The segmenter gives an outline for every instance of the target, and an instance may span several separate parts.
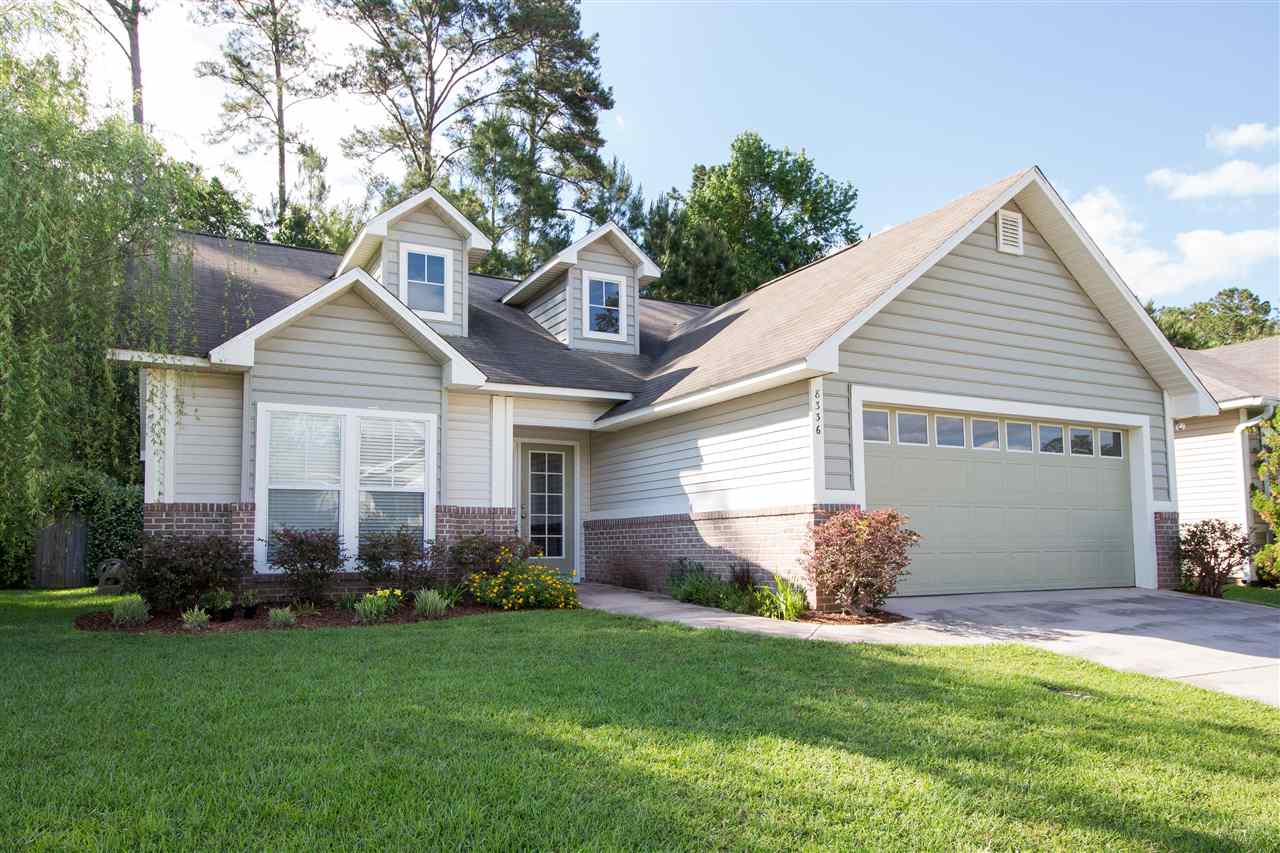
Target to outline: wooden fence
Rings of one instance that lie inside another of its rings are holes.
[[[35,548],[33,571],[33,586],[40,588],[68,588],[84,586],[87,581],[86,566],[87,523],[81,515],[73,513],[56,519],[39,532]]]

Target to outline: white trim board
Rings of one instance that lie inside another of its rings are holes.
[[[1149,416],[1102,410],[1040,404],[929,392],[923,392],[850,384],[850,414],[853,436],[852,449],[856,501],[865,508],[868,504],[865,449],[862,439],[862,410],[865,403],[945,410],[1002,416],[1011,419],[1058,422],[1081,422],[1124,428],[1129,449],[1129,464],[1135,582],[1138,587],[1154,589],[1158,586],[1155,546],[1154,512],[1159,511],[1155,502],[1151,473],[1151,420]],[[1069,454],[1063,453],[1060,458],[1069,459]]]
[[[354,566],[355,547],[358,540],[359,460],[358,422],[362,418],[408,420],[424,423],[426,430],[426,482],[424,492],[424,543],[434,539],[436,526],[437,494],[439,487],[438,455],[439,421],[435,413],[304,405],[260,401],[257,405],[254,470],[255,474],[254,572],[273,574],[267,562],[267,506],[269,486],[269,419],[273,412],[298,412],[334,415],[341,418],[342,477],[340,485],[339,530],[350,559],[345,569],[350,571]]]
[[[475,390],[483,392],[487,391],[496,394],[520,396],[576,399],[591,399],[625,401],[633,399],[634,393],[618,391],[602,391],[593,389],[552,386],[544,386],[485,382]]]

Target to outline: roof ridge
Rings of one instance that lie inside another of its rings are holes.
[[[341,258],[340,254],[328,250],[311,247],[297,246],[272,240],[260,240],[223,235],[195,229],[179,228],[177,232],[181,233],[235,242],[284,248],[294,250],[325,254],[335,258]]]

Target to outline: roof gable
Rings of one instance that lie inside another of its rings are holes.
[[[518,305],[523,304],[535,296],[547,285],[556,280],[571,267],[580,264],[580,253],[600,240],[607,240],[625,256],[631,258],[638,268],[637,281],[642,286],[660,277],[661,271],[642,249],[615,223],[609,222],[593,230],[558,253],[513,287],[501,298],[503,303]]]
[[[367,263],[388,233],[389,227],[412,212],[424,207],[430,207],[466,241],[469,253],[477,260],[492,249],[492,241],[436,189],[429,188],[420,192],[369,220],[343,255],[338,267],[338,274]]]
[[[245,368],[253,368],[257,341],[349,291],[356,290],[377,310],[425,350],[445,365],[445,386],[474,387],[481,385],[487,378],[481,371],[417,315],[362,270],[356,267],[341,275],[213,349],[208,356],[211,364]]]

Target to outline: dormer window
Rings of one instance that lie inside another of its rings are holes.
[[[607,340],[625,341],[627,324],[625,281],[622,277],[583,270],[583,337]]]
[[[399,293],[401,300],[420,316],[427,319],[452,321],[452,274],[453,254],[450,250],[412,244],[400,243],[400,284]]]

